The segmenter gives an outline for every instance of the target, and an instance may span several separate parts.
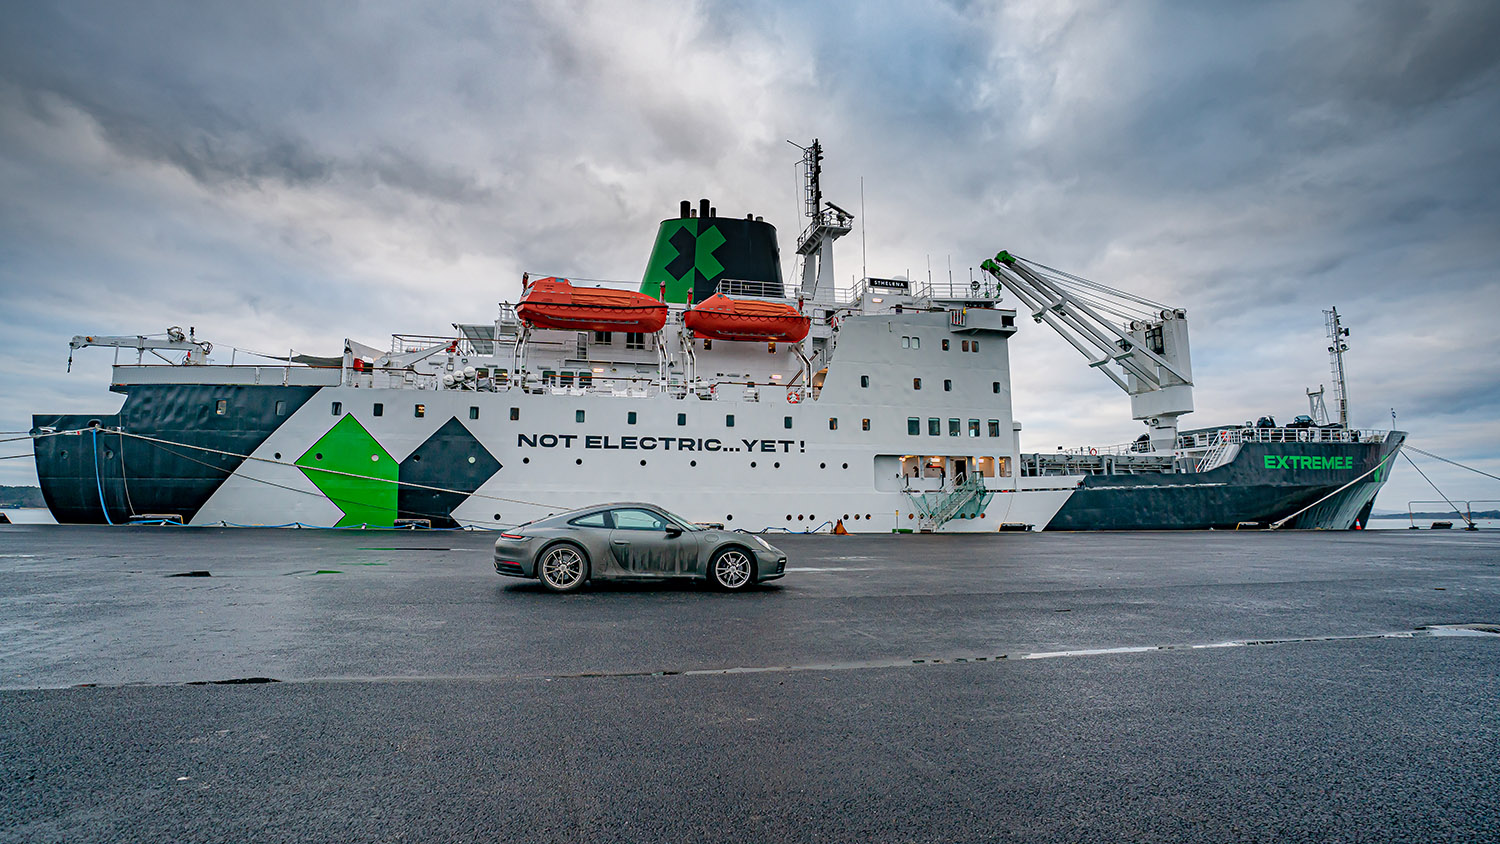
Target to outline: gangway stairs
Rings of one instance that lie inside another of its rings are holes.
[[[975,474],[969,474],[955,480],[951,488],[931,493],[920,493],[907,490],[905,494],[912,504],[918,519],[919,529],[924,532],[936,531],[948,522],[956,518],[974,518],[984,510],[995,493],[987,489],[982,476]]]

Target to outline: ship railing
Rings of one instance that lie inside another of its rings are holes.
[[[790,294],[792,287],[779,281],[775,282],[760,280],[736,279],[724,278],[717,284],[716,292],[732,298],[749,299],[760,299],[778,302],[795,301],[795,295]]]
[[[1179,435],[1177,442],[1177,451],[1204,450],[1214,449],[1222,445],[1235,445],[1248,443],[1376,443],[1384,441],[1389,431],[1377,429],[1324,428],[1261,428],[1240,426],[1195,431]],[[1138,441],[1101,446],[1081,446],[1064,449],[1061,453],[1075,455],[1120,455],[1152,453],[1150,442]]]
[[[966,301],[991,302],[998,301],[1002,295],[1002,290],[994,281],[984,282],[976,279],[970,282],[952,282],[942,281],[924,282],[919,285],[914,284],[914,296],[920,300]]]

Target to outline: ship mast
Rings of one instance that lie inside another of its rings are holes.
[[[1341,326],[1340,315],[1335,307],[1324,311],[1326,328],[1330,344],[1328,348],[1333,382],[1335,403],[1338,413],[1338,421],[1341,427],[1348,428],[1348,402],[1343,353],[1349,349],[1344,339],[1349,336],[1349,330]]]
[[[803,151],[802,165],[804,178],[804,215],[811,220],[798,238],[797,252],[802,258],[801,296],[808,301],[831,305],[835,298],[835,283],[832,254],[834,241],[851,231],[853,215],[832,203],[823,201],[821,187],[821,162],[823,154],[820,142],[816,138],[808,148],[788,141]]]

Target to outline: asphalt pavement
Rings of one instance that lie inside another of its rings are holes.
[[[792,560],[787,578],[742,595],[721,595],[691,583],[601,586],[565,597],[492,573],[486,534],[16,526],[0,528],[0,841],[1500,841],[1500,632],[1500,554],[1500,534],[1459,532],[1018,534],[967,536],[775,536]]]

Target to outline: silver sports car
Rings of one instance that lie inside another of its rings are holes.
[[[572,592],[591,579],[653,580],[677,577],[706,578],[714,587],[729,591],[743,590],[751,584],[783,577],[788,556],[758,536],[696,525],[654,505],[642,503],[612,503],[593,506],[539,520],[501,533],[495,544],[495,570],[502,575],[539,579],[544,587],[553,592]]]

